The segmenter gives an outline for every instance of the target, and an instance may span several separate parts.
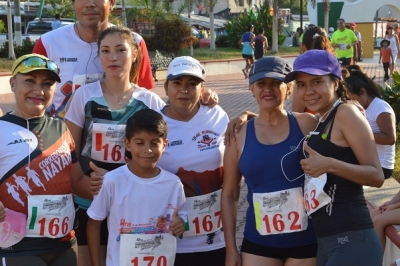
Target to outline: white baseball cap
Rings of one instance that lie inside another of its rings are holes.
[[[334,28],[332,27],[330,27],[328,31],[330,32],[334,32]]]
[[[166,76],[168,80],[174,79],[183,76],[187,75],[196,77],[204,81],[205,81],[205,72],[204,68],[200,63],[199,61],[192,57],[188,56],[182,56],[180,57],[174,58],[170,63],[167,70],[167,74]]]

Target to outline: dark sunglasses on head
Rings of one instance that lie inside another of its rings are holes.
[[[34,56],[35,57],[30,57],[22,61],[15,67],[14,72],[21,64],[25,64],[23,65],[28,68],[33,68],[46,67],[47,69],[59,74],[60,71],[56,63],[50,60],[47,60],[40,57]]]

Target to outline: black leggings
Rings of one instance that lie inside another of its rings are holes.
[[[26,256],[14,257],[0,258],[0,266],[77,266],[77,259],[78,249],[76,241],[70,248],[65,251],[61,252],[35,256]]]

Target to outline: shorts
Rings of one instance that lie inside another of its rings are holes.
[[[220,249],[209,251],[202,252],[184,253],[178,253],[176,254],[174,266],[184,266],[188,265],[193,266],[200,266],[207,265],[220,266],[224,266],[225,264],[226,249],[225,247]]]
[[[253,55],[243,54],[242,53],[242,57],[245,59],[248,59],[253,60],[254,59]]]
[[[282,259],[283,260],[288,258],[299,259],[315,258],[317,255],[317,243],[309,244],[302,246],[283,248],[268,247],[254,243],[244,238],[241,248],[241,252],[243,252],[259,256],[278,259]]]
[[[348,266],[355,265],[382,266],[383,256],[383,252],[381,244],[377,234],[374,228],[369,229],[348,231],[326,237],[317,238],[318,244],[317,266],[334,265]]]
[[[257,60],[262,57],[264,56],[264,51],[255,51],[254,55],[256,60]]]
[[[393,175],[394,169],[390,169],[384,168],[382,167],[383,172],[384,174],[384,178],[387,179],[391,177]]]
[[[78,241],[78,245],[80,246],[84,246],[88,245],[87,240],[87,233],[86,235],[87,224],[89,217],[87,214],[87,210],[86,210],[79,208],[76,212],[75,220],[76,218],[78,225],[78,226],[75,230],[75,235]],[[107,219],[103,220],[101,224],[100,235],[100,244],[103,245],[107,245],[108,240],[108,236]]]
[[[341,58],[338,59],[338,60],[341,65],[346,66],[350,65],[351,63],[351,58],[347,58],[343,57]]]
[[[47,265],[56,266],[76,266],[78,263],[78,249],[76,241],[70,248],[64,251],[60,252],[46,254],[42,255],[32,256],[6,257],[0,258],[0,266],[12,266],[16,265],[21,266],[49,266]]]

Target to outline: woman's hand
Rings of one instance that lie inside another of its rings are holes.
[[[90,190],[92,194],[93,195],[97,195],[102,187],[103,181],[104,176],[108,171],[102,168],[97,167],[92,161],[88,163],[90,164],[89,165],[93,171],[90,175]]]
[[[304,151],[308,153],[309,157],[306,159],[302,159],[300,162],[302,168],[304,172],[312,177],[318,177],[323,174],[328,172],[327,171],[329,162],[328,163],[328,158],[321,155],[308,146],[308,143],[304,140],[303,145]]]
[[[205,88],[202,93],[201,97],[201,101],[200,99],[202,105],[206,105],[210,107],[211,108],[218,104],[219,101],[218,94],[214,91],[210,89]]]
[[[229,252],[227,248],[226,255],[225,266],[242,266],[241,257],[237,249],[232,251],[233,252]]]
[[[5,220],[6,216],[6,209],[1,201],[0,202],[0,222],[3,222]]]
[[[241,114],[240,115],[229,122],[226,130],[224,140],[224,144],[228,147],[230,143],[230,139],[232,139],[232,141],[236,141],[235,134],[239,132],[242,126],[248,119],[248,114],[245,112]]]

